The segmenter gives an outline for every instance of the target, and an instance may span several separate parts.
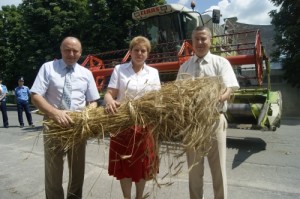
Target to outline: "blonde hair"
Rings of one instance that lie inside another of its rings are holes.
[[[149,40],[146,37],[142,36],[137,36],[135,37],[131,40],[131,41],[129,45],[129,50],[132,50],[134,46],[139,45],[137,44],[143,45],[145,46],[149,54],[151,50],[151,45]]]

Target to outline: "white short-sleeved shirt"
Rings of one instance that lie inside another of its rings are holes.
[[[127,63],[115,66],[113,73],[112,73],[108,87],[111,88],[118,89],[117,101],[121,101],[125,100],[125,96],[127,100],[136,99],[142,96],[147,92],[154,90],[159,90],[161,86],[159,76],[158,70],[149,66],[145,64],[141,72],[139,73],[135,73],[132,67],[132,62]]]
[[[180,68],[177,76],[177,80],[184,79],[188,77],[188,76],[181,74],[188,74],[194,77],[197,72],[200,72],[200,76],[221,76],[223,80],[224,85],[227,87],[232,89],[233,91],[239,89],[239,85],[235,74],[233,70],[231,65],[228,60],[220,56],[212,54],[209,51],[206,56],[202,58],[199,64],[198,58],[199,59],[196,55],[192,56],[189,60],[182,64]],[[225,101],[223,111],[226,111],[227,107],[227,103]]]
[[[177,79],[184,79],[184,76],[183,76],[179,74],[185,73],[189,74],[192,76],[194,76],[198,69],[203,76],[221,76],[226,87],[232,88],[232,90],[236,90],[240,87],[239,86],[237,79],[231,65],[228,60],[220,56],[212,54],[209,51],[208,53],[199,64],[198,60],[199,58],[195,55],[183,64],[181,66],[178,73]]]
[[[30,92],[38,94],[45,97],[46,100],[55,107],[58,108],[61,102],[62,97],[63,93],[63,89],[65,80],[65,75],[67,72],[66,65],[62,59],[58,60],[52,61],[46,63],[42,65],[35,80]],[[71,102],[71,106],[70,110],[81,110],[86,106],[86,102],[94,101],[100,98],[92,73],[87,69],[83,67],[76,63],[73,66],[73,70],[71,74],[72,87]]]

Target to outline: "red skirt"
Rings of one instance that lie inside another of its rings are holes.
[[[131,178],[133,182],[138,182],[142,179],[149,180],[153,178],[158,172],[158,157],[153,137],[147,128],[137,127],[133,126],[115,136],[110,138],[109,162],[108,171],[109,175],[115,176],[118,180],[125,178]]]

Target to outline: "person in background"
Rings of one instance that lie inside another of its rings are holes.
[[[71,126],[73,122],[71,117],[66,113],[69,111],[78,111],[84,109],[87,105],[92,108],[97,106],[97,101],[100,97],[91,71],[79,65],[77,62],[81,55],[82,51],[81,41],[74,37],[65,37],[61,43],[60,48],[62,59],[60,59],[44,63],[38,73],[31,90],[31,98],[33,103],[39,110],[45,114],[45,119],[49,118],[63,127],[67,128]],[[61,151],[52,139],[47,136],[47,129],[44,127],[44,145],[45,167],[45,190],[47,199],[64,199],[63,180],[63,173],[64,157],[67,156],[69,172],[69,180],[67,192],[67,199],[77,199],[82,198],[82,189],[84,180],[85,164],[85,158],[86,140],[85,140],[66,151]]]
[[[108,170],[109,174],[119,179],[124,198],[129,199],[131,198],[131,192],[132,184],[134,181],[136,188],[136,199],[142,199],[146,181],[151,179],[158,173],[158,158],[156,154],[156,147],[154,143],[154,140],[148,128],[149,127],[134,126],[116,134],[116,136],[111,136],[109,154],[109,165]],[[139,36],[132,39],[129,46],[130,56],[131,54],[131,62],[115,66],[114,70],[109,83],[104,99],[106,103],[106,112],[113,114],[117,112],[121,102],[125,101],[125,99],[136,99],[142,96],[147,92],[160,89],[160,82],[159,75],[157,70],[147,65],[145,62],[148,57],[151,50],[150,42],[146,37]]]
[[[23,109],[25,112],[28,123],[30,127],[35,127],[33,124],[32,120],[32,116],[30,110],[29,101],[30,91],[28,87],[26,86],[24,86],[24,78],[22,77],[21,76],[18,80],[18,87],[15,88],[15,95],[17,103],[18,118],[20,126],[20,128],[22,128],[24,127],[23,114]]]
[[[3,124],[4,128],[9,128],[9,125],[7,113],[6,98],[6,96],[8,92],[7,88],[6,86],[2,84],[2,77],[0,77],[0,106],[2,114]]]
[[[192,43],[195,54],[181,66],[178,73],[177,80],[182,79],[189,76],[185,76],[181,74],[189,74],[195,77],[210,76],[221,76],[224,84],[226,88],[223,93],[219,98],[220,105],[219,109],[220,117],[217,123],[215,123],[215,130],[214,134],[217,138],[213,140],[211,148],[208,153],[207,158],[211,172],[215,199],[227,199],[227,188],[226,165],[226,134],[227,122],[223,113],[226,112],[227,106],[227,100],[230,98],[231,92],[239,88],[239,85],[231,65],[230,65],[229,61],[222,57],[210,53],[212,34],[209,28],[205,27],[196,27],[192,33]],[[203,187],[204,165],[204,158],[193,149],[187,150],[187,158],[188,166],[190,170],[189,175],[189,190],[191,199],[203,199]]]

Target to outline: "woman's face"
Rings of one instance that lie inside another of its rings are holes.
[[[138,44],[134,46],[131,51],[131,59],[133,63],[134,64],[135,64],[139,65],[144,64],[145,61],[148,57],[148,53],[147,49],[145,45]]]

